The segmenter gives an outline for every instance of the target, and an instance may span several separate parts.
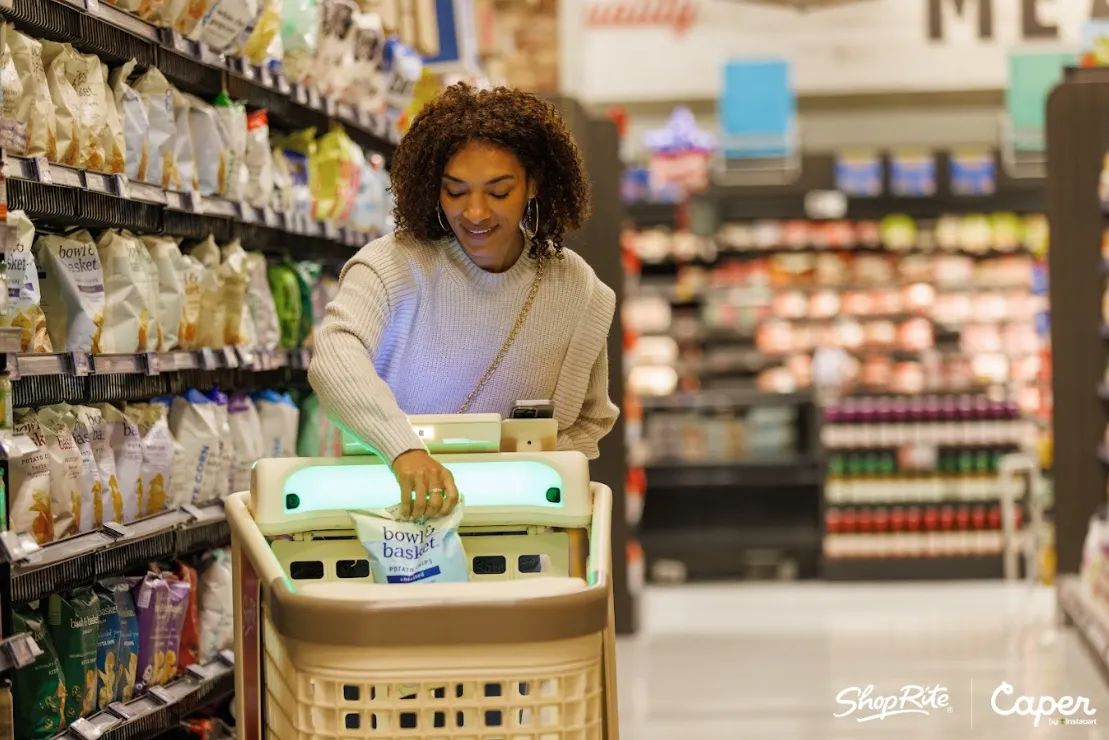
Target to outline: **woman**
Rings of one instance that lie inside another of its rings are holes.
[[[431,457],[407,421],[406,414],[496,413],[506,417],[517,399],[541,398],[554,400],[559,449],[578,450],[591,459],[598,455],[598,441],[612,429],[619,412],[608,396],[607,338],[615,311],[615,295],[580,257],[562,246],[563,235],[588,218],[590,190],[578,149],[555,108],[530,94],[506,89],[480,91],[459,83],[447,89],[417,115],[393,157],[391,173],[397,231],[364,247],[343,269],[338,292],[318,330],[309,379],[327,414],[347,432],[364,441],[389,463],[401,487],[402,515],[417,517],[449,513],[459,498],[451,473]]]

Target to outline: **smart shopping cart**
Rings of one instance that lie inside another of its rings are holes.
[[[610,544],[612,490],[590,481],[586,458],[575,451],[493,452],[436,455],[453,474],[466,502],[461,532],[472,575],[468,584],[374,584],[364,548],[355,536],[348,510],[391,506],[398,500],[398,487],[389,469],[375,457],[263,459],[254,468],[252,491],[233,494],[226,502],[235,565],[236,711],[239,736],[245,740],[290,740],[358,737],[433,740],[618,740]],[[527,432],[531,422],[505,421],[513,449],[550,448]]]

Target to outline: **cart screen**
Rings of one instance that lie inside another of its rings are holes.
[[[382,464],[361,465],[327,465],[302,468],[288,476],[284,488],[284,512],[301,514],[319,511],[342,511],[384,508],[395,505],[400,499],[399,487],[390,469]],[[534,461],[499,461],[495,462],[460,462],[443,464],[454,476],[456,485],[467,507],[531,506],[556,509],[563,507],[563,482],[557,470],[543,463]]]

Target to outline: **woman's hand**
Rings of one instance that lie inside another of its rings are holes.
[[[401,514],[405,517],[419,518],[425,516],[429,517],[449,514],[458,502],[459,496],[451,473],[424,450],[411,450],[398,456],[393,462],[392,469],[400,486],[401,496]]]

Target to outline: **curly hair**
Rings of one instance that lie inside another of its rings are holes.
[[[590,214],[590,188],[580,152],[556,107],[530,93],[513,89],[478,90],[462,82],[447,88],[417,114],[394,154],[390,169],[396,227],[422,240],[437,240],[451,235],[449,228],[444,228],[439,217],[441,177],[449,159],[468,141],[481,141],[500,146],[516,154],[529,178],[535,181],[542,215],[537,232],[530,240],[530,254],[536,258],[561,254],[564,233],[581,227]]]

